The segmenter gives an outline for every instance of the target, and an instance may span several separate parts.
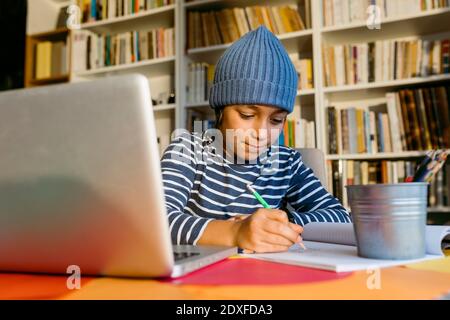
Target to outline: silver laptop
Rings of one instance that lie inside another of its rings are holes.
[[[0,271],[44,273],[65,273],[77,266],[83,275],[94,275],[140,277],[177,277],[218,261],[236,253],[236,248],[191,246],[172,246],[166,212],[156,134],[148,81],[145,77],[137,75],[106,78],[96,81],[11,91],[0,94]]]

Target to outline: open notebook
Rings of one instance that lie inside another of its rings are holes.
[[[297,244],[293,246],[286,252],[278,253],[256,254],[249,254],[244,256],[258,259],[301,266],[341,272],[379,268],[401,265],[439,258],[443,256],[443,250],[450,246],[446,240],[450,235],[450,226],[426,226],[426,247],[427,255],[421,259],[407,260],[383,260],[362,258],[357,256],[356,241],[352,224],[324,223],[309,223],[304,227],[304,231],[302,235],[307,251],[303,250]]]

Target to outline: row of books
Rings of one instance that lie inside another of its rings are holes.
[[[376,16],[374,18],[390,18],[399,16],[416,14],[424,11],[441,8],[450,7],[450,0],[357,0],[322,0],[324,26],[335,26],[353,23],[364,22],[369,18],[368,12]],[[372,5],[376,6],[376,9],[372,10],[367,9]]]
[[[298,75],[298,89],[301,90],[314,89],[313,67],[313,63],[312,59],[306,58],[301,58],[299,52],[294,54],[290,54],[290,58],[294,65]]]
[[[316,148],[315,127],[315,122],[311,121],[301,118],[288,118],[285,122],[282,133],[280,135],[279,140],[279,144],[293,148]]]
[[[338,198],[345,207],[349,208],[345,185],[363,185],[381,183],[399,183],[404,182],[406,177],[413,175],[417,166],[417,162],[408,160],[396,160],[392,161],[386,160],[367,161],[345,160],[337,161],[327,160],[327,179],[328,183],[327,188],[334,196]],[[446,163],[444,166],[433,179],[430,184],[428,198],[428,205],[433,207],[440,206],[450,206],[450,163]]]
[[[206,12],[192,11],[188,11],[188,28],[187,30],[188,48],[194,48],[224,44],[233,42],[251,30],[255,29],[261,25],[264,25],[275,34],[282,34],[302,30],[307,28],[299,13],[297,4],[287,6],[251,6],[243,8],[238,7]]]
[[[328,130],[330,137],[328,148],[329,154],[346,154],[365,153],[392,152],[391,136],[390,131],[389,120],[385,105],[370,106],[368,110],[352,107],[341,109],[337,109],[333,106],[327,108]]]
[[[340,45],[330,46],[324,46],[323,50],[324,66],[324,77],[327,86],[333,86],[350,85],[364,83],[386,81],[398,79],[407,79],[415,77],[423,77],[440,74],[450,74],[450,39],[435,40],[417,39],[415,40],[388,40],[357,44]]]
[[[108,19],[130,15],[161,7],[168,5],[173,4],[175,0],[77,0],[76,3],[80,9],[81,15],[81,22],[84,23]]]
[[[61,41],[55,42],[48,41],[44,41],[36,44],[35,49],[35,54],[34,59],[35,63],[34,78],[37,80],[67,75],[68,73],[68,59],[67,46],[65,42]]]
[[[412,89],[406,89],[386,94],[387,103],[363,108],[337,108],[333,106],[328,107],[327,114],[328,131],[330,135],[328,150],[329,154],[348,154],[365,153],[374,154],[380,152],[396,152],[420,150],[427,150],[441,148],[450,148],[450,122],[449,117],[450,95],[450,86],[442,86]]]
[[[215,65],[206,63],[190,63],[188,67],[187,95],[187,103],[202,103],[209,99],[209,90],[212,85],[214,78]]]
[[[73,50],[74,61],[73,62],[73,71],[76,72],[117,65],[126,64],[152,59],[166,57],[172,57],[175,53],[175,49],[174,28],[168,28],[166,29],[161,28],[152,30],[131,31],[112,35],[94,33],[87,30],[79,30],[74,33]]]
[[[202,103],[209,99],[209,91],[214,79],[215,65],[202,62],[196,62],[188,64],[187,94],[187,103]],[[314,85],[313,82],[313,74],[312,59],[301,59],[297,53],[290,56],[299,76],[298,87],[299,90],[303,90],[312,89]]]
[[[415,168],[415,162],[402,160],[394,161],[380,160],[382,161],[365,161],[345,160],[337,161],[327,160],[327,190],[339,199],[344,206],[348,208],[347,196],[345,186],[350,185],[363,185],[381,183],[398,183],[403,182],[407,176],[413,175]]]

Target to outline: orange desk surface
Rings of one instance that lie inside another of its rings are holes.
[[[433,262],[408,266],[380,269],[380,289],[369,289],[367,286],[368,278],[372,275],[364,271],[355,272],[344,277],[325,281],[290,284],[248,284],[218,285],[176,284],[162,281],[143,279],[138,280],[115,278],[82,278],[80,290],[68,290],[66,286],[66,277],[60,276],[21,274],[0,274],[0,299],[190,299],[337,299],[437,299],[450,292],[450,256]],[[307,272],[311,269],[302,268],[301,272]]]

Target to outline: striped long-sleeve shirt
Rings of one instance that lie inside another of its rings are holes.
[[[348,213],[338,200],[325,190],[310,168],[306,167],[299,152],[291,148],[280,146],[272,146],[252,164],[237,164],[216,153],[216,148],[195,134],[183,133],[173,140],[164,153],[161,162],[165,197],[172,241],[175,244],[196,244],[209,222],[215,219],[225,220],[237,215],[253,213],[262,206],[245,187],[250,183],[273,209],[282,209],[288,204],[293,209],[290,213],[296,223],[302,226],[310,222],[330,222],[345,223],[351,221]]]

